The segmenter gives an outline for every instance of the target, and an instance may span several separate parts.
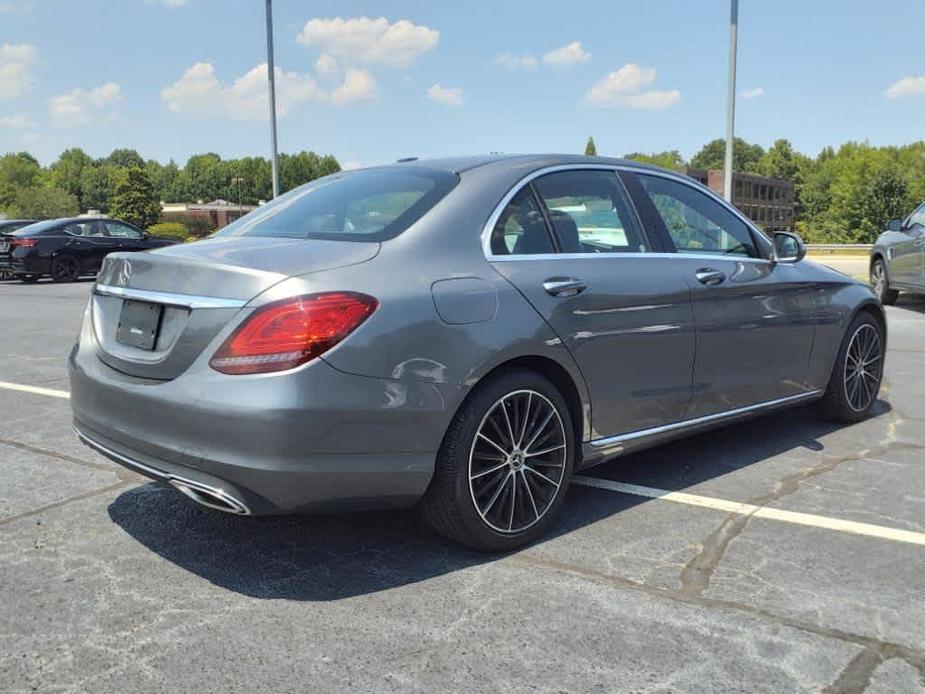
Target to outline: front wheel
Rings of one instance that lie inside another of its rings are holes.
[[[879,322],[867,312],[862,312],[854,318],[845,334],[824,396],[820,403],[821,413],[825,418],[835,421],[853,423],[869,417],[877,398],[882,380],[885,355],[885,338],[884,331]]]
[[[573,468],[575,440],[566,400],[552,383],[535,372],[518,369],[494,378],[478,386],[456,415],[445,436],[437,457],[434,477],[422,503],[425,518],[437,532],[462,544],[482,550],[510,550],[536,539],[549,527],[563,502]]]
[[[888,277],[885,262],[879,258],[871,264],[870,277],[870,282],[881,303],[885,305],[893,305],[897,300],[899,292],[889,288]]]

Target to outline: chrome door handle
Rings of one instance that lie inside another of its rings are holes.
[[[581,280],[573,278],[551,278],[543,283],[543,287],[546,292],[553,296],[560,297],[568,297],[577,295],[586,289],[587,285]]]
[[[702,268],[696,271],[695,276],[698,281],[704,285],[713,286],[722,283],[726,278],[725,273],[708,268]]]

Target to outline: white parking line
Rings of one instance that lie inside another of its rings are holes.
[[[65,399],[70,399],[70,394],[66,391],[57,390],[8,382],[0,381],[0,389],[5,389],[15,391]]]
[[[888,540],[925,546],[925,533],[890,528],[883,526],[773,508],[709,497],[583,476],[577,476],[572,479],[575,484],[637,496],[712,509],[725,512],[813,527]]]
[[[925,533],[897,529],[871,524],[845,520],[812,514],[788,511],[721,499],[584,476],[577,476],[572,479],[575,484],[642,497],[700,507],[726,512],[859,535],[925,546]],[[70,395],[65,391],[0,381],[0,388],[20,392],[64,399],[69,399]]]

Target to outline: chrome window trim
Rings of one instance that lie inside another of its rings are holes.
[[[811,391],[722,412],[681,421],[646,429],[613,436],[595,439],[587,443],[594,449],[606,452],[610,449],[615,449],[609,452],[618,452],[623,443],[697,426],[714,422],[778,406],[815,398],[824,392],[819,389]]]
[[[481,246],[486,259],[491,262],[499,261],[503,262],[536,259],[566,259],[573,260],[582,258],[679,257],[711,259],[724,258],[745,261],[771,263],[769,258],[753,258],[744,256],[721,254],[654,253],[647,251],[639,252],[547,254],[520,254],[494,255],[491,250],[491,234],[505,208],[519,191],[537,178],[547,174],[575,170],[593,170],[610,171],[616,174],[621,171],[664,178],[686,185],[706,195],[729,211],[763,241],[767,245],[761,250],[766,252],[771,245],[771,241],[765,233],[755,225],[734,206],[710,189],[684,175],[660,170],[655,170],[623,164],[560,164],[542,168],[530,173],[518,180],[499,202],[488,219],[481,232]],[[627,194],[642,232],[646,233],[631,197]]]
[[[95,294],[181,307],[192,309],[217,308],[242,308],[248,303],[244,300],[217,297],[210,297],[164,292],[97,284],[93,290]]]

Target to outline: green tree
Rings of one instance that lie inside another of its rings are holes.
[[[144,229],[158,222],[160,217],[160,206],[157,194],[151,181],[142,167],[132,167],[131,168],[119,170],[115,178],[115,184],[109,202],[111,216],[124,220]]]
[[[76,196],[58,188],[42,187],[21,188],[17,193],[12,208],[13,216],[32,219],[45,219],[74,216],[78,214],[79,208]]]
[[[624,158],[640,162],[657,166],[671,170],[677,170],[683,168],[686,164],[678,150],[670,150],[670,151],[648,154],[637,152],[626,154]]]
[[[586,145],[584,153],[587,156],[597,156],[597,150],[596,145],[592,136],[589,136]]]
[[[110,154],[103,162],[112,166],[124,168],[144,167],[145,163],[144,160],[136,150],[128,148],[116,148]]]
[[[17,195],[21,189],[37,185],[39,176],[41,172],[41,167],[36,159],[26,152],[10,153],[0,157],[0,210],[6,210],[10,211],[16,200]]]
[[[109,208],[109,199],[111,191],[114,168],[106,165],[95,165],[86,167],[82,171],[80,181],[80,199],[84,210],[98,210],[106,213]]]
[[[750,144],[741,138],[735,137],[733,147],[733,170],[737,172],[759,173],[759,162],[764,153],[764,149],[759,144]],[[725,154],[725,139],[715,139],[704,145],[699,152],[693,156],[690,163],[692,167],[705,170],[718,169],[724,168]]]
[[[61,153],[59,157],[49,168],[50,182],[53,187],[59,188],[77,197],[79,203],[83,206],[81,186],[83,171],[94,163],[92,158],[79,148],[70,148]]]

